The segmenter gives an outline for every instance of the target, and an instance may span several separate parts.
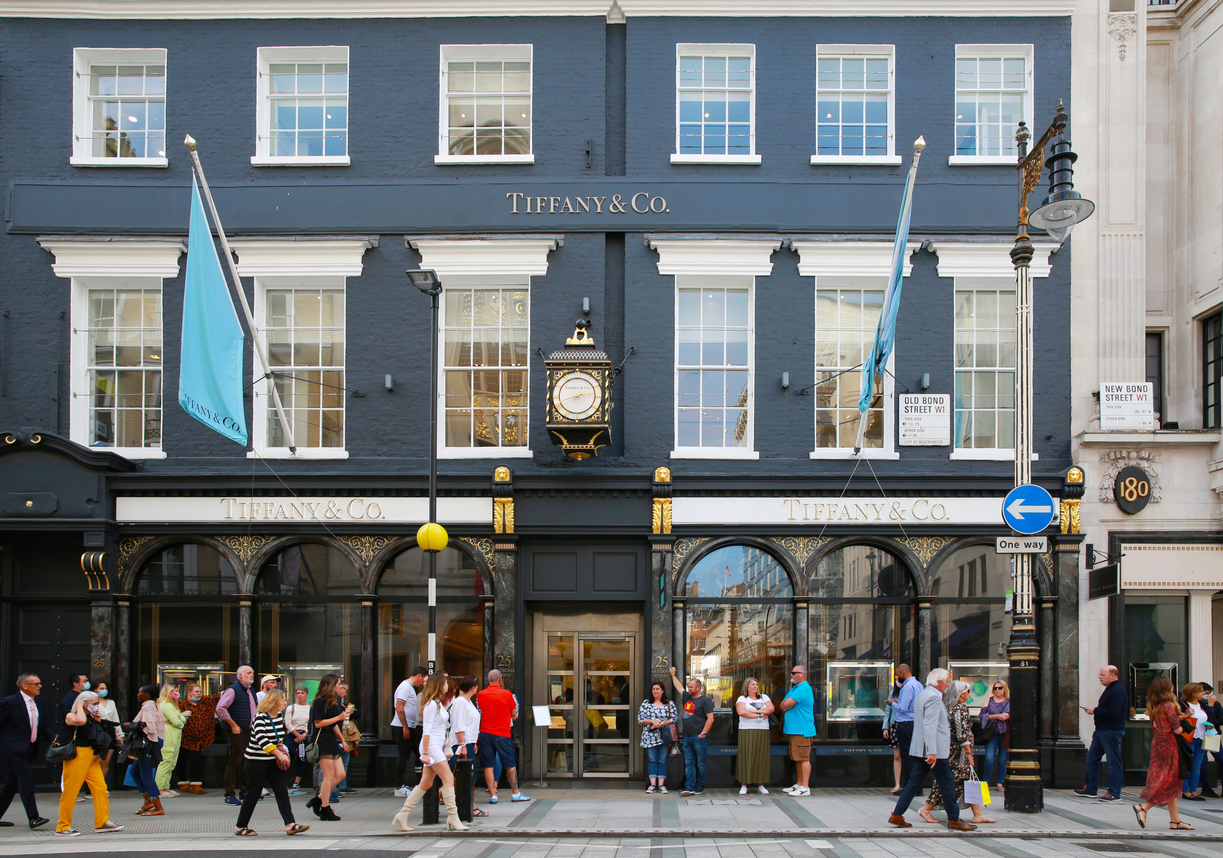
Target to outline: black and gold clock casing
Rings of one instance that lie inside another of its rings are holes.
[[[593,340],[587,332],[588,322],[580,319],[576,324],[574,335],[566,341],[565,348],[553,352],[545,361],[547,383],[546,428],[553,443],[562,448],[568,457],[580,460],[597,455],[598,449],[611,443],[610,413],[612,409],[613,365],[607,355],[596,347]]]

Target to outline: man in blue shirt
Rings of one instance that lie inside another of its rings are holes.
[[[814,694],[811,686],[807,681],[807,673],[804,666],[796,665],[790,673],[791,687],[781,702],[781,707],[784,711],[783,731],[789,738],[789,757],[795,764],[797,780],[796,784],[786,789],[786,793],[794,797],[809,796],[811,739],[816,735],[814,720]]]
[[[896,676],[903,683],[896,699],[888,701],[893,706],[893,728],[901,754],[901,772],[900,783],[902,787],[908,783],[912,766],[912,759],[908,750],[913,737],[914,721],[914,710],[916,698],[923,688],[921,682],[914,677],[908,664],[900,664],[896,671]],[[898,794],[899,790],[892,793]]]

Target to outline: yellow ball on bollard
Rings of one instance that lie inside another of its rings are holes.
[[[440,551],[448,547],[448,533],[442,526],[436,523],[431,522],[423,525],[419,529],[416,536],[418,546],[427,551]]]

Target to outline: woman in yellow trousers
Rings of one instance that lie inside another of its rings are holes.
[[[161,689],[157,705],[165,720],[165,738],[162,750],[162,760],[157,769],[155,780],[162,799],[177,796],[177,792],[169,788],[172,776],[177,764],[183,729],[192,711],[183,711],[179,704],[180,693],[175,685],[165,684]]]
[[[72,827],[72,816],[78,794],[83,783],[89,787],[93,801],[96,833],[107,833],[123,829],[109,819],[109,798],[100,760],[106,749],[112,746],[114,741],[114,729],[118,724],[102,719],[98,696],[92,692],[83,692],[77,698],[71,710],[65,717],[65,730],[71,730],[71,742],[76,746],[76,756],[63,764],[63,788],[60,800],[56,836],[78,836],[81,832]]]

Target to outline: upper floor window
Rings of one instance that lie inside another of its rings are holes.
[[[1216,429],[1221,427],[1221,404],[1220,395],[1223,390],[1223,313],[1216,313],[1203,321],[1203,389],[1204,393],[1203,406],[1204,428]]]
[[[817,50],[817,117],[818,149],[811,163],[900,163],[900,158],[894,155],[894,46],[820,45]]]
[[[955,376],[955,417],[954,448],[959,449],[1013,449],[1015,444],[1016,338],[1015,294],[1013,284],[1001,289],[991,283],[971,284],[957,281],[954,307],[955,333],[954,354]]]
[[[677,48],[677,116],[676,153],[671,158],[671,163],[760,163],[760,157],[755,154],[754,113],[755,90],[754,45],[679,44]]]
[[[321,47],[262,47],[258,49],[257,152],[251,159],[252,164],[265,166],[284,165],[346,165],[350,163],[348,148],[348,127],[349,49],[345,46]]]
[[[442,45],[441,50],[440,147],[434,163],[443,164],[474,163],[533,163],[532,144],[532,45]]]
[[[866,278],[847,278],[839,285],[834,278],[819,278],[817,282],[815,331],[816,343],[815,433],[817,450],[853,450],[861,417],[859,406],[862,383],[861,363],[870,356],[883,306],[885,282],[863,282]],[[884,448],[884,429],[892,410],[890,406],[893,383],[891,377],[885,375],[884,389],[873,394],[865,418],[866,424],[863,439],[863,450]]]
[[[1031,122],[1033,114],[1033,49],[1031,45],[957,45],[955,73],[955,153],[949,161],[954,164],[995,163],[1013,165],[1017,157],[1016,133],[1020,120]]]
[[[100,49],[78,48],[74,50],[73,147],[70,163],[77,166],[166,166],[166,49]]]

